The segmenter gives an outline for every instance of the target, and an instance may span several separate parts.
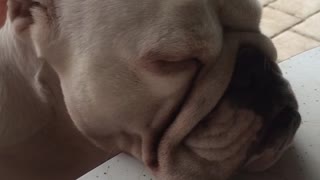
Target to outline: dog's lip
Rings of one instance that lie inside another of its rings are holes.
[[[185,103],[188,99],[190,97],[188,92],[187,98],[184,99],[177,109],[166,122],[166,126],[163,127],[155,137],[158,137],[151,143],[150,144],[150,148],[148,152],[148,155],[145,161],[145,162],[149,168],[151,170],[154,172],[158,172],[160,167],[159,166],[159,158],[158,160],[159,153],[159,149],[160,145],[164,138],[167,132],[174,123],[176,120],[178,115],[182,112],[182,108]],[[200,123],[205,120],[209,117],[219,108],[219,104],[228,98],[224,97],[225,93],[220,99],[216,105],[216,106],[211,107],[211,110],[198,122]]]
[[[172,114],[171,118],[168,119],[164,127],[157,133],[153,134],[153,137],[151,137],[152,141],[149,143],[149,147],[145,160],[144,160],[146,164],[153,172],[157,172],[159,169],[159,150],[161,143],[165,137],[165,135],[170,128],[174,123],[176,120],[178,115],[181,111],[181,107],[182,107],[184,103],[181,103],[181,104],[177,111]],[[212,113],[214,112],[215,108],[214,106],[212,109],[206,117]],[[201,120],[201,121],[205,119],[205,118]]]
[[[152,132],[149,138],[148,138],[150,141],[146,143],[146,153],[144,157],[143,158],[145,163],[151,170],[155,171],[158,169],[159,165],[159,160],[158,158],[159,154],[159,150],[160,144],[163,140],[165,135],[170,128],[174,123],[176,121],[177,117],[182,111],[183,106],[184,106],[190,97],[190,95],[193,90],[194,84],[200,73],[202,68],[202,63],[198,70],[195,74],[194,77],[190,83],[188,90],[186,92],[184,97],[181,102],[177,103],[176,107],[175,107],[173,112],[169,113],[168,118],[164,119],[161,126],[157,128],[157,132],[153,133]]]

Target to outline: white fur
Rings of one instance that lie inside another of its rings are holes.
[[[274,50],[269,41],[260,34],[259,27],[261,8],[256,0],[141,0],[39,0],[41,6],[29,8],[33,17],[21,17],[11,14],[10,19],[0,33],[0,147],[9,147],[31,137],[45,125],[56,120],[57,116],[52,116],[53,112],[57,113],[57,104],[51,100],[39,78],[59,78],[65,104],[72,121],[81,133],[94,144],[106,152],[113,146],[118,152],[123,151],[133,155],[149,165],[155,156],[150,149],[160,135],[171,122],[175,112],[179,112],[176,121],[163,137],[159,148],[160,168],[159,177],[166,179],[193,179],[179,171],[174,176],[166,167],[170,167],[170,150],[179,144],[205,115],[215,107],[228,85],[233,69],[236,52],[244,41],[262,47],[270,56],[274,56]],[[47,63],[56,71],[47,75],[38,74]],[[221,179],[231,175],[232,168],[217,173],[216,177]],[[182,164],[183,169],[191,168],[191,172],[196,171],[197,167],[184,167],[191,160],[189,156],[183,156],[185,160]],[[15,5],[18,0],[10,0],[9,9]],[[48,79],[49,86],[59,89],[60,85],[52,84]],[[26,31],[20,28],[27,26]],[[62,94],[56,93],[61,99]],[[201,174],[202,170],[196,172]]]

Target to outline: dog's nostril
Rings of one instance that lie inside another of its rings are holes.
[[[290,128],[290,127],[295,129],[299,127],[301,122],[301,117],[298,111],[288,106],[289,107],[285,107],[277,116],[274,123],[274,127],[278,129],[285,129]]]

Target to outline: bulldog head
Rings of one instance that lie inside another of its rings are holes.
[[[47,62],[55,71],[59,77],[66,105],[72,119],[77,127],[90,141],[103,150],[114,148],[133,155],[145,163],[159,179],[226,179],[242,166],[256,170],[266,169],[277,160],[290,143],[300,121],[295,98],[287,81],[283,79],[280,71],[275,62],[276,56],[275,50],[270,40],[261,34],[259,27],[261,8],[256,0],[142,0],[138,1],[126,0],[8,0],[9,16],[6,26],[11,26],[17,37],[33,48],[36,55]]]

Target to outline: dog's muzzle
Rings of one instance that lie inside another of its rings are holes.
[[[290,145],[295,134],[300,124],[301,118],[298,112],[298,104],[289,83],[284,79],[280,70],[275,61],[275,50],[270,40],[258,33],[239,34],[235,33],[226,35],[225,47],[222,53],[231,57],[219,60],[220,66],[210,71],[203,87],[196,90],[197,86],[191,91],[193,96],[188,96],[189,104],[185,104],[175,119],[164,133],[157,147],[157,162],[153,169],[154,174],[162,179],[209,179],[223,180],[228,178],[238,170],[243,169],[254,171],[265,170],[275,163]],[[200,101],[203,94],[206,104]],[[220,83],[224,85],[215,86]],[[233,64],[228,62],[232,60]]]
[[[235,72],[229,88],[225,96],[233,104],[235,108],[243,108],[251,110],[261,118],[262,125],[253,144],[248,151],[247,156],[246,169],[250,171],[261,171],[266,169],[274,164],[291,144],[295,134],[301,123],[301,117],[298,111],[298,104],[290,85],[283,77],[281,72],[278,66],[275,62],[270,60],[265,56],[259,50],[249,46],[247,47],[244,46],[239,52]]]

